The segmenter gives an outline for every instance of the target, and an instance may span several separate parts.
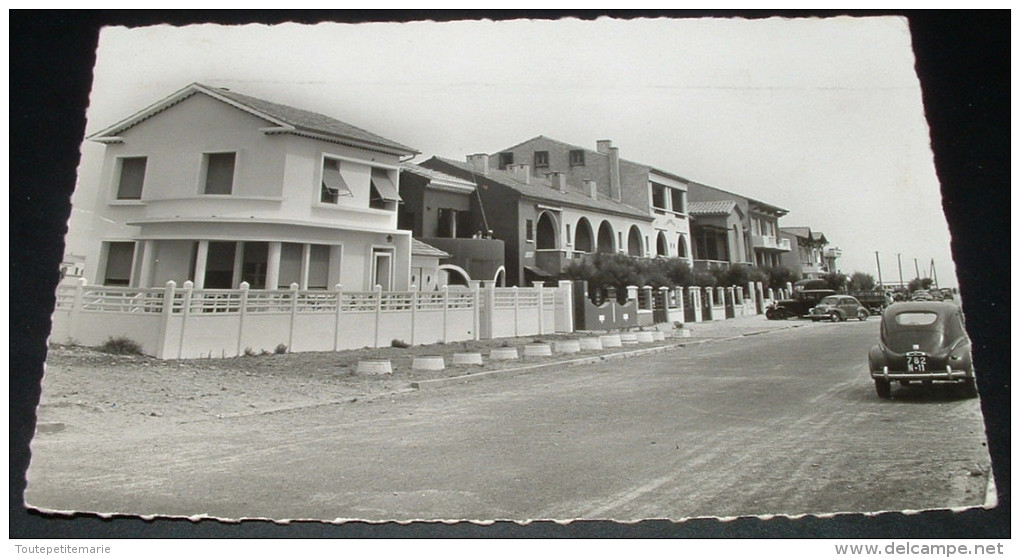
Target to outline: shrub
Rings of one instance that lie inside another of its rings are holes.
[[[100,351],[112,354],[135,355],[139,355],[143,354],[140,344],[124,336],[119,337],[111,337],[99,347]]]
[[[391,347],[398,348],[409,348],[410,344],[407,343],[402,340],[397,339],[393,339],[391,342]]]
[[[287,345],[281,343],[281,344],[277,345],[274,352],[278,355],[285,354],[289,351]]]

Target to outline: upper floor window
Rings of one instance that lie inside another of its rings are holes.
[[[369,205],[371,208],[395,211],[397,207],[397,203],[401,201],[397,188],[391,179],[387,170],[378,168],[373,168],[371,172],[371,192]]]
[[[324,158],[323,163],[319,202],[327,204],[337,204],[340,197],[351,197],[352,193],[342,176],[340,170],[340,163],[337,159]]]
[[[571,150],[569,153],[569,161],[571,166],[581,166],[585,165],[585,150]]]
[[[652,207],[663,210],[668,210],[667,199],[667,188],[663,185],[652,182],[651,187],[652,185]]]
[[[544,168],[549,166],[549,151],[534,151],[534,166],[537,168]]]
[[[204,158],[204,194],[213,195],[228,195],[232,194],[236,156],[235,152],[224,152],[222,153],[205,153]]]
[[[142,191],[147,160],[147,157],[127,157],[118,159],[119,165],[118,174],[119,172],[118,185],[116,199],[121,200],[137,200],[141,199]]]
[[[511,152],[503,152],[499,154],[499,164],[498,168],[501,170],[505,169],[514,163],[514,154]]]
[[[526,219],[526,241],[530,242],[534,242],[534,221],[531,219]]]
[[[671,194],[672,212],[686,214],[686,192],[678,189],[671,189],[670,194]]]

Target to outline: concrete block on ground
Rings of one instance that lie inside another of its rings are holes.
[[[638,343],[637,337],[636,333],[632,332],[624,332],[619,335],[622,344],[634,344]]]
[[[580,350],[601,350],[603,347],[600,337],[583,337],[578,340]]]
[[[511,360],[518,359],[519,355],[516,347],[501,347],[499,348],[493,348],[490,352],[489,356],[490,360]]]
[[[572,340],[567,340],[557,341],[555,344],[555,352],[564,354],[577,353],[581,351],[579,340],[574,339]]]
[[[550,344],[546,343],[531,343],[524,345],[524,357],[547,356],[552,356],[552,348]]]
[[[622,346],[622,340],[620,334],[609,334],[607,335],[603,335],[599,337],[600,342],[603,348],[617,348]]]
[[[664,332],[660,330],[656,330],[651,332],[652,333],[653,341],[664,341],[666,336]]]
[[[655,341],[652,332],[648,331],[640,331],[635,333],[635,338],[638,343],[649,343]]]

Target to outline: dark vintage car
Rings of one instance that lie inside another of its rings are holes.
[[[825,320],[836,321],[842,321],[855,318],[863,321],[867,319],[871,312],[854,297],[847,295],[831,295],[820,300],[818,304],[812,308],[808,316],[813,321]]]
[[[971,355],[971,344],[964,327],[964,319],[961,308],[957,304],[946,302],[901,302],[892,305],[883,312],[881,324],[879,344],[869,351],[869,367],[878,397],[890,398],[892,381],[904,385],[919,383],[928,385],[934,382],[949,382],[959,384],[968,397],[977,397],[977,390]]]
[[[826,297],[834,294],[834,291],[830,289],[808,289],[804,290],[796,291],[790,299],[779,300],[767,308],[765,313],[767,318],[771,320],[784,320],[793,317],[799,318],[808,314],[811,308],[818,304],[819,301]]]

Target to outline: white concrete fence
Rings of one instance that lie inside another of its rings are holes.
[[[81,280],[75,285],[59,287],[50,341],[98,346],[110,338],[126,337],[140,344],[144,353],[162,359],[238,356],[247,352],[275,351],[278,346],[284,346],[288,352],[329,351],[388,346],[395,340],[412,345],[573,331],[570,284],[552,288],[499,288],[475,283],[471,288],[446,288],[433,292],[384,292],[380,289],[364,292],[345,292],[339,284],[334,290],[299,290],[296,284],[285,290],[249,290],[244,282],[237,290],[194,289],[189,281],[179,288],[172,280],[163,288],[143,288],[88,286]]]

